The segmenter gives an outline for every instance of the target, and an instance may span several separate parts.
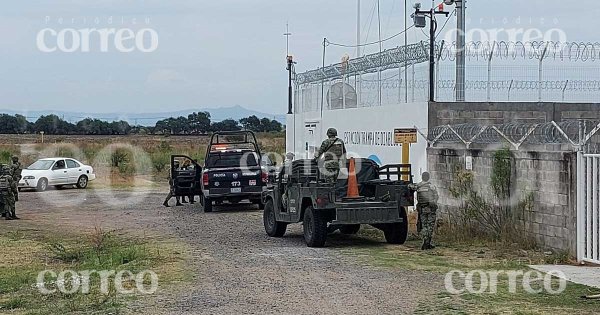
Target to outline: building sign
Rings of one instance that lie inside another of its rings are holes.
[[[348,131],[343,133],[343,140],[346,144],[351,145],[378,146],[388,146],[392,147],[397,145],[394,141],[393,137],[393,133],[389,131]]]
[[[395,129],[394,130],[394,137],[395,143],[399,144],[404,143],[417,143],[417,129],[415,128],[397,128]]]

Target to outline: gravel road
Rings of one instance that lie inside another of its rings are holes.
[[[113,192],[111,198],[119,202],[107,202],[106,191],[66,189],[49,191],[42,193],[22,192],[18,212],[26,222],[40,220],[53,221],[62,228],[84,228],[97,224],[136,233],[163,235],[185,243],[191,249],[189,267],[195,278],[176,292],[161,290],[161,294],[145,304],[135,306],[134,313],[161,314],[412,314],[418,305],[443,289],[443,277],[437,274],[410,270],[377,268],[350,255],[352,248],[370,246],[391,246],[381,242],[358,236],[331,235],[325,248],[307,248],[303,242],[301,225],[290,225],[284,238],[270,238],[264,233],[261,211],[250,205],[231,207],[224,206],[216,207],[214,213],[203,213],[200,205],[166,208],[162,207],[163,193],[152,189],[135,192]]]

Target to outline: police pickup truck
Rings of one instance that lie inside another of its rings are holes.
[[[201,201],[205,212],[212,212],[213,204],[220,204],[226,201],[232,204],[236,204],[243,200],[248,200],[262,208],[261,197],[262,192],[268,180],[268,173],[261,164],[261,155],[258,143],[253,132],[249,131],[241,131],[237,132],[217,132],[213,134],[207,148],[201,186],[202,190]]]

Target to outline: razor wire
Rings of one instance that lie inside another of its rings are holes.
[[[568,144],[580,148],[585,145],[590,144],[590,141],[600,129],[600,122],[588,120],[568,120],[570,121],[539,123],[511,123],[495,125],[485,125],[470,123],[451,125],[444,125],[431,128],[428,133],[427,138],[428,143],[433,146],[437,143],[462,143],[468,148],[473,144],[489,144],[508,143],[512,145],[517,151],[522,144],[538,145],[555,144]]]
[[[474,41],[466,43],[464,50],[464,54],[467,60],[486,60],[491,57],[501,60],[531,60],[550,59],[558,61],[585,62],[589,62],[600,61],[600,42],[556,42],[550,41],[516,42],[506,41],[488,42]],[[436,52],[441,60],[455,61],[458,51],[456,42],[451,43],[436,43]]]

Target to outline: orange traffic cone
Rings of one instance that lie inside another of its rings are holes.
[[[361,198],[359,195],[357,179],[355,169],[355,162],[354,158],[350,158],[348,170],[348,185],[347,194],[346,198],[351,199]]]

